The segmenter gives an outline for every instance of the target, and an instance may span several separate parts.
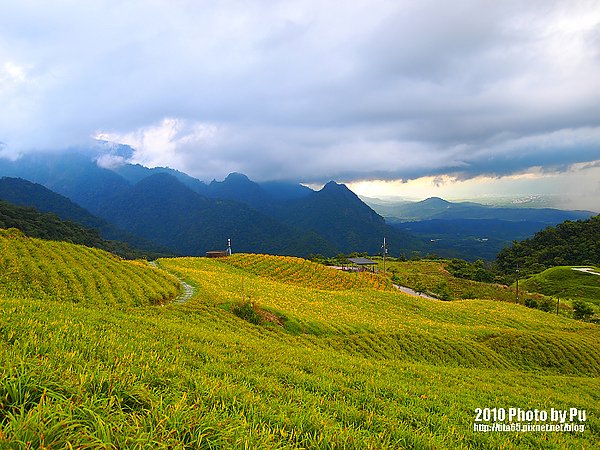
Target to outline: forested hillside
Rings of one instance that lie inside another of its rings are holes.
[[[265,215],[243,204],[232,201],[207,198],[195,192],[171,175],[164,173],[157,173],[139,182],[126,191],[104,203],[100,215],[107,220],[133,233],[172,249],[182,255],[203,255],[206,251],[224,249],[228,238],[232,240],[236,252],[257,252],[294,255],[304,255],[321,252],[334,255],[336,249],[322,237],[310,230],[299,230]]]
[[[513,245],[502,250],[498,255],[496,262],[500,271],[506,274],[516,273],[517,263],[521,275],[528,275],[540,272],[550,267],[576,265],[600,265],[600,214],[587,220],[577,221],[566,221],[554,227],[551,226],[535,234],[533,238],[513,243]]]
[[[41,185],[20,178],[2,177],[0,181],[0,199],[13,205],[34,208],[41,213],[52,213],[62,220],[77,224],[87,229],[91,229],[103,240],[124,242],[131,248],[138,249],[145,255],[171,255],[175,252],[160,247],[156,244],[140,237],[118,228],[100,217],[94,215],[68,198],[53,191]],[[34,234],[31,227],[25,229],[17,222],[13,222],[13,226],[23,230],[31,236],[60,240],[65,240],[105,249],[114,252],[119,246],[125,249],[123,245],[114,243],[109,247],[105,241],[99,245],[96,238],[83,240],[69,235],[67,231],[57,231],[55,221],[50,221],[55,230],[44,234]],[[118,249],[117,253],[122,256],[133,256]],[[135,252],[136,257],[140,256],[140,252]],[[39,225],[33,228],[40,229]],[[22,214],[23,210],[16,214]],[[16,217],[13,212],[12,218]]]
[[[105,250],[126,258],[134,258],[158,256],[158,253],[150,253],[130,248],[125,242],[103,240],[97,230],[85,227],[71,221],[64,221],[52,213],[41,213],[34,208],[19,206],[0,200],[0,228],[15,228],[21,230],[26,236],[57,241],[63,241],[80,244]]]

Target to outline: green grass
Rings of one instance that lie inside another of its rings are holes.
[[[326,290],[345,290],[369,288],[379,290],[394,290],[389,278],[368,272],[357,272],[351,273],[332,269],[323,265],[300,258],[287,256],[286,257],[269,255],[241,254],[235,254],[227,258],[220,259],[220,262],[243,269],[248,272],[280,282],[285,282],[300,286],[307,286],[315,289]]]
[[[444,291],[448,293],[450,300],[471,299],[477,299],[498,300],[508,302],[516,302],[516,288],[498,284],[479,282],[455,277],[445,269],[447,262],[441,261],[419,260],[421,261],[386,261],[387,272],[393,279],[398,284],[431,294],[435,296]],[[519,303],[523,304],[527,298],[541,298],[534,291],[530,292],[520,289]],[[379,260],[379,270],[382,271],[382,264]]]
[[[600,439],[599,399],[599,327],[503,302],[476,300],[445,302],[423,300],[392,291],[372,289],[315,289],[304,275],[296,279],[288,273],[281,281],[221,261],[198,258],[161,259],[158,266],[186,280],[196,288],[196,295],[185,304],[154,305],[151,301],[115,308],[88,289],[86,301],[74,302],[69,298],[21,297],[6,293],[9,279],[12,293],[19,282],[13,272],[0,286],[0,448],[296,448],[335,449],[594,448]],[[472,431],[476,407],[517,407],[525,409],[582,408],[588,411],[585,433],[479,433]],[[243,299],[296,323],[293,329],[271,323],[256,325],[233,314],[230,308]],[[80,247],[64,244],[63,252],[78,252]],[[43,253],[35,264],[53,264]],[[149,274],[162,273],[146,265],[138,266]],[[51,278],[63,277],[56,271]]]
[[[560,266],[548,269],[527,279],[521,281],[521,285],[527,290],[544,294],[548,296],[559,297],[565,300],[574,300],[578,299],[593,303],[597,306],[600,306],[600,276],[575,270],[570,266]],[[600,269],[593,266],[585,266],[591,268],[595,273],[600,273]]]
[[[81,302],[92,305],[133,306],[164,303],[171,300],[179,294],[180,284],[176,278],[159,270],[150,267],[145,261],[126,261],[110,253],[98,249],[56,241],[50,241],[27,237],[17,229],[0,230],[0,284],[4,298],[36,299]]]

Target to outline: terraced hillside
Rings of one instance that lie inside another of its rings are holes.
[[[17,229],[0,230],[0,295],[5,298],[31,299],[69,301],[94,305],[110,305],[135,306],[165,303],[177,296],[180,289],[178,280],[164,272],[147,267],[147,263],[124,260],[107,252],[98,249],[56,241],[50,241],[27,237]]]
[[[587,327],[569,319],[558,319],[546,313],[531,313],[525,307],[483,300],[448,302],[425,300],[393,291],[361,290],[350,289],[342,291],[336,285],[329,291],[314,289],[298,266],[298,277],[284,276],[282,281],[275,281],[271,272],[266,276],[252,276],[247,272],[231,266],[226,258],[216,261],[203,258],[160,259],[160,265],[193,282],[205,303],[226,308],[244,301],[252,302],[257,309],[264,309],[281,318],[281,330],[310,339],[319,338],[318,345],[356,355],[384,359],[406,359],[453,366],[553,370],[557,373],[600,375],[600,354],[595,353],[599,346],[600,330],[595,326]],[[246,260],[255,259],[259,262],[264,258],[259,255],[245,255]],[[292,265],[290,259],[281,257],[282,264]],[[573,354],[572,358],[561,358],[562,353]],[[513,349],[514,341],[522,343]],[[541,358],[535,356],[544,353],[548,356]],[[302,259],[295,264],[303,266]],[[336,275],[337,271],[325,268]]]
[[[598,384],[600,373],[600,332],[597,326],[503,302],[475,300],[444,302],[409,297],[394,290],[346,289],[330,281],[316,288],[299,266],[304,262],[281,259],[287,271],[278,278],[270,268],[260,275],[256,265],[236,266],[234,259],[179,258],[158,260],[157,265],[193,285],[196,293],[187,303],[118,308],[98,302],[46,301],[42,296],[25,299],[0,293],[0,313],[5,319],[0,328],[0,446],[63,448],[305,448],[318,449],[593,448],[600,439]],[[475,408],[485,408],[586,409],[587,419],[584,432],[475,432]],[[235,309],[246,304],[264,320],[253,323]],[[157,274],[156,269],[140,264],[140,270]]]
[[[392,285],[388,279],[369,272],[355,273],[342,272],[301,258],[293,257],[285,257],[269,255],[243,254],[235,254],[230,257],[222,259],[220,261],[254,274],[281,282],[286,282],[301,286],[324,290],[342,290],[367,288],[379,290],[392,290]]]

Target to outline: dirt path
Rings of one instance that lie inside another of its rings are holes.
[[[183,304],[187,302],[194,294],[194,288],[189,284],[184,281],[180,278],[173,274],[171,274],[178,279],[182,287],[183,291],[173,302],[175,304]],[[159,268],[158,264],[154,261],[149,261],[150,265],[156,268]]]

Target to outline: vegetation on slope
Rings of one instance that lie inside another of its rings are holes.
[[[119,195],[105,201],[99,214],[107,220],[124,229],[169,248],[182,255],[204,255],[206,251],[223,249],[230,237],[237,251],[261,251],[267,253],[292,254],[302,255],[316,251],[333,251],[331,245],[313,231],[299,231],[240,203],[224,200],[209,199],[195,192],[171,175],[164,173],[158,173],[142,180]]]
[[[593,273],[588,273],[578,270],[568,265],[567,267],[555,267],[547,269],[544,271],[520,282],[524,289],[563,299],[577,299],[589,302],[600,306],[600,274],[600,268],[591,266],[590,268]]]
[[[324,290],[342,290],[368,288],[382,290],[393,289],[389,279],[369,272],[355,273],[343,272],[320,264],[296,257],[282,257],[270,255],[244,254],[235,254],[230,257],[221,259],[220,261],[247,271],[279,282],[288,283]]]
[[[481,282],[455,276],[447,269],[455,270],[458,265],[456,260],[444,260],[392,261],[388,260],[386,264],[388,273],[392,275],[392,280],[399,285],[410,287],[418,292],[429,293],[443,300],[474,299],[498,300],[515,303],[516,299],[516,288],[500,284]],[[528,293],[522,288],[519,293],[519,304],[528,299],[540,299],[539,295]],[[484,271],[482,277],[489,277],[488,273]]]
[[[105,250],[126,258],[138,258],[152,256],[166,256],[165,252],[161,254],[130,248],[128,244],[123,242],[104,240],[97,230],[86,227],[74,222],[62,220],[53,213],[40,213],[34,208],[19,206],[0,200],[0,228],[15,228],[20,230],[27,236],[51,240],[63,241],[80,244]]]
[[[0,230],[0,294],[3,298],[69,301],[91,305],[135,306],[164,303],[175,297],[179,292],[179,282],[175,278],[149,266],[144,262],[122,260],[116,256],[101,250],[63,242],[41,240],[27,237],[17,229]]]
[[[18,178],[1,177],[0,182],[0,199],[14,205],[33,208],[42,213],[52,213],[62,220],[69,224],[74,223],[95,231],[104,240],[100,240],[93,232],[93,239],[79,240],[63,238],[64,231],[55,229],[45,230],[42,234],[26,233],[34,237],[57,240],[69,240],[73,242],[104,249],[128,258],[145,257],[157,258],[161,256],[172,256],[173,252],[159,247],[149,241],[117,228],[113,225],[91,213],[69,199],[41,185]],[[56,221],[54,216],[43,216],[43,221],[37,220],[33,231],[44,229],[44,220]],[[23,229],[18,221],[12,225],[3,225],[4,228],[12,227]],[[17,220],[21,218],[18,213],[13,212],[13,217],[16,213]],[[91,233],[86,229],[85,233]]]
[[[587,220],[571,221],[564,222],[554,227],[549,227],[535,234],[533,238],[520,242],[515,242],[511,247],[507,247],[498,254],[496,261],[498,269],[505,274],[514,275],[518,265],[521,275],[530,275],[541,272],[549,267],[573,265],[593,265],[600,266],[600,214]]]
[[[600,426],[596,376],[600,376],[599,331],[595,326],[501,302],[477,301],[449,302],[431,301],[375,289],[341,290],[314,290],[299,269],[297,279],[289,272],[281,282],[217,260],[182,258],[159,260],[159,264],[195,285],[197,295],[185,304],[118,309],[99,303],[50,302],[0,293],[0,315],[8,318],[0,327],[0,444],[37,448],[329,448],[333,449],[466,448],[592,448],[600,438]],[[477,407],[518,407],[526,409],[585,408],[589,416],[584,433],[477,433],[472,430]],[[255,325],[232,314],[228,306],[247,299],[297,324],[295,328],[277,324]],[[139,270],[156,272],[144,264]]]
[[[160,260],[160,264],[194,283],[206,302],[216,306],[225,306],[246,299],[293,322],[294,328],[282,328],[293,334],[300,330],[305,334],[326,338],[326,344],[342,351],[380,358],[406,358],[434,363],[481,367],[545,368],[548,360],[535,358],[527,360],[524,367],[520,358],[515,361],[509,349],[511,339],[518,335],[520,339],[535,341],[528,349],[517,349],[523,353],[542,351],[544,346],[555,347],[553,333],[545,329],[544,318],[555,324],[560,323],[559,329],[565,331],[573,325],[573,321],[535,312],[522,307],[501,302],[469,301],[447,303],[403,295],[397,291],[355,290],[326,291],[315,289],[310,281],[298,269],[296,281],[286,274],[281,283],[272,276],[253,275],[247,271],[213,260],[201,258],[178,258],[169,260]],[[576,352],[574,342],[582,337],[581,346],[586,354],[579,362],[567,360],[561,362],[563,373],[581,373],[573,367],[591,365],[583,373],[589,370],[600,373],[600,355],[593,355],[593,339],[588,341],[583,337],[565,333],[563,343]],[[535,339],[527,333],[535,328]],[[590,328],[591,333],[600,333],[597,328]],[[288,259],[285,265],[292,265]]]

